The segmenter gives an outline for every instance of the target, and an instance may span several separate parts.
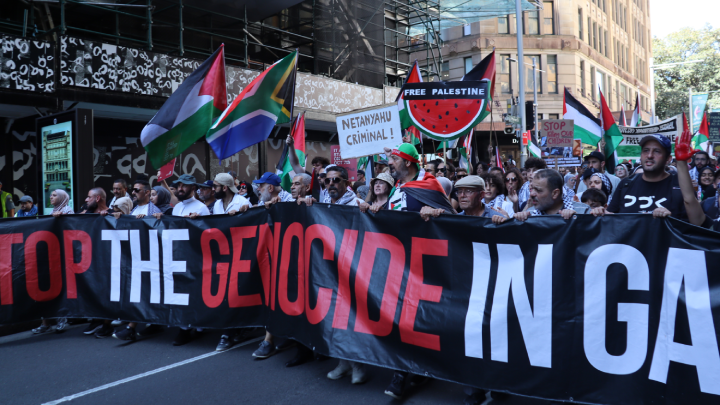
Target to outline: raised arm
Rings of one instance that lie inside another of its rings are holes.
[[[294,172],[297,174],[305,173],[305,167],[300,166],[299,162],[294,146],[294,140],[292,136],[288,134],[286,141],[288,148],[288,157]]]
[[[170,200],[170,204],[173,206],[178,205],[179,201],[172,191],[171,191],[169,186],[165,180],[163,179],[159,184],[169,192],[171,196]],[[157,177],[160,177],[161,172],[162,171],[158,170]]]
[[[689,172],[687,161],[696,153],[701,150],[693,150],[690,145],[691,143],[691,136],[690,131],[683,131],[680,137],[676,139],[675,151],[675,155],[677,162],[678,179],[688,217],[690,223],[700,226],[705,222],[706,216],[699,201],[694,191],[692,181]]]

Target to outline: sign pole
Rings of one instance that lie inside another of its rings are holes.
[[[519,94],[519,100],[518,111],[521,118],[521,131],[526,131],[526,126],[527,118],[525,115],[525,83],[524,64],[523,35],[523,14],[521,4],[521,0],[516,0],[516,33],[518,58],[517,59],[518,74]],[[527,156],[527,149],[522,147],[522,142],[520,137],[521,161],[521,166],[524,166]]]

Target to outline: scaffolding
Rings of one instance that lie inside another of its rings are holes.
[[[410,57],[425,57],[419,63],[424,80],[439,80],[442,62],[440,28],[514,13],[514,0],[292,0],[269,2],[267,7],[276,7],[269,16],[257,14],[258,4],[243,0],[230,2],[223,0],[4,0],[0,18],[0,32],[58,42],[58,34],[172,55],[201,59],[208,57],[221,43],[225,43],[225,54],[228,62],[260,71],[294,50],[299,50],[299,70],[377,88],[387,85],[401,87],[414,61]],[[534,2],[522,0],[522,10],[536,10]],[[280,11],[278,4],[290,4]],[[249,16],[249,4],[254,15]]]

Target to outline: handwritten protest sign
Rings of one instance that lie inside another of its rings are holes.
[[[369,110],[351,114],[339,116],[336,119],[341,155],[343,159],[360,157],[382,153],[385,147],[392,147],[402,142],[402,135],[397,105],[393,105],[388,107]]]

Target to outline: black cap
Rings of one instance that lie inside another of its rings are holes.
[[[596,151],[594,151],[584,157],[584,161],[586,161],[590,158],[595,158],[603,162],[605,161],[605,156],[602,152]]]

